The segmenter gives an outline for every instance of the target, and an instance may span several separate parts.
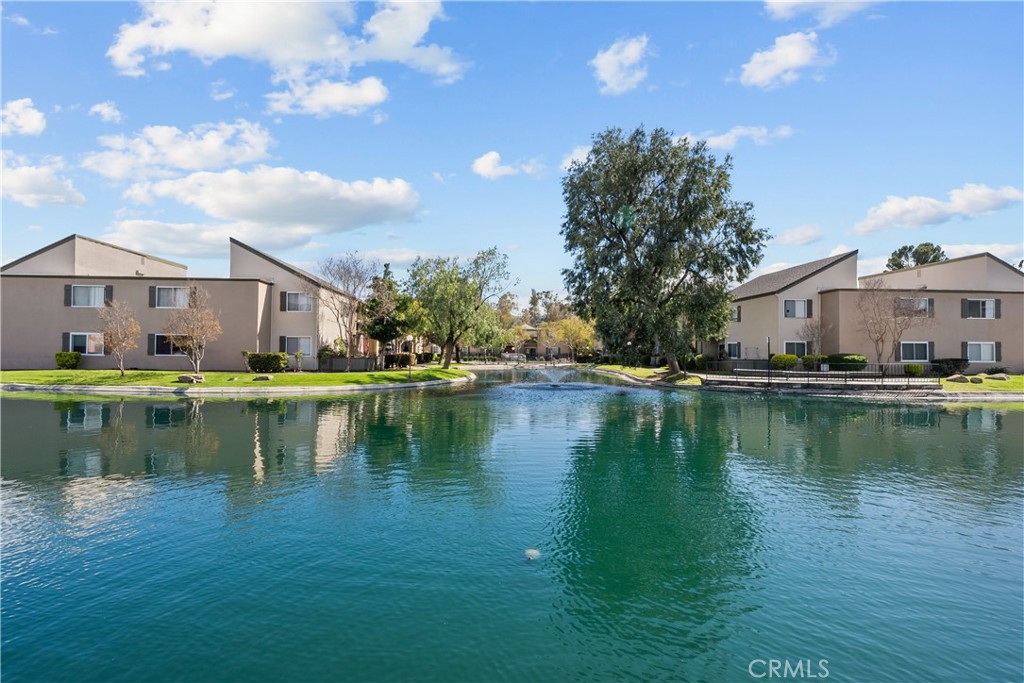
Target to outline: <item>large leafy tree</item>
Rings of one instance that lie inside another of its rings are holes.
[[[481,309],[506,291],[511,284],[508,266],[508,257],[492,248],[479,253],[470,261],[461,264],[458,258],[419,258],[411,265],[406,286],[407,293],[417,300],[422,308],[426,326],[433,338],[444,347],[443,368],[449,368],[455,345],[481,321]]]
[[[729,283],[744,280],[760,261],[767,231],[755,228],[752,204],[731,200],[730,157],[720,162],[707,151],[705,144],[679,139],[664,129],[655,129],[648,135],[642,127],[627,135],[615,128],[597,134],[586,160],[572,163],[562,183],[566,214],[561,233],[574,264],[562,272],[573,304],[582,316],[593,320],[608,349],[625,354],[659,350],[668,360],[670,372],[679,372],[678,357],[689,351],[694,340],[723,337],[729,320]]]
[[[916,246],[912,245],[905,245],[893,251],[887,263],[885,270],[890,272],[906,268],[944,261],[949,259],[940,247],[930,242],[925,242]]]

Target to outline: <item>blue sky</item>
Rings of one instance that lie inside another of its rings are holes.
[[[509,255],[521,298],[532,288],[562,290],[560,270],[569,264],[559,232],[564,213],[560,183],[567,158],[585,152],[593,134],[608,127],[659,127],[707,141],[717,156],[733,158],[733,198],[754,203],[757,224],[772,233],[759,273],[858,248],[862,273],[881,271],[888,254],[903,244],[936,241],[953,257],[987,250],[1014,264],[1023,257],[1024,112],[1024,3],[1008,3],[543,3],[173,3],[5,2],[2,7],[3,201],[2,256],[4,263],[75,232],[185,263],[195,276],[226,276],[229,235],[309,269],[324,256],[355,250],[391,264],[400,275],[416,255],[469,256],[494,244]]]

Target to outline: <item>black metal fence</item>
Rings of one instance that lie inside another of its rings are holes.
[[[728,360],[724,361],[707,361],[706,372],[711,378],[723,378],[730,377],[738,381],[801,383],[823,383],[898,387],[915,386],[925,387],[941,385],[941,376],[932,372],[932,366],[928,363],[869,363],[859,370],[839,370],[826,365],[820,370],[795,369],[791,370],[772,369],[768,360]]]

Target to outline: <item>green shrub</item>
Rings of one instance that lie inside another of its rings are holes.
[[[335,348],[329,345],[323,345],[317,350],[317,356],[320,361],[335,357],[340,355]]]
[[[64,351],[55,353],[55,360],[59,369],[75,369],[80,365],[81,359],[81,353],[74,351]]]
[[[920,364],[905,364],[904,367],[904,372],[907,376],[912,377],[921,377],[924,373],[924,365]]]
[[[998,374],[1009,374],[1009,368],[1002,366],[994,366],[987,368],[984,372],[989,375]]]
[[[793,354],[774,354],[771,358],[771,368],[778,370],[791,370],[796,367],[798,360],[797,356]]]
[[[421,353],[417,354],[417,364],[424,364],[436,362],[438,361],[438,356],[437,354],[426,352],[428,353]]]
[[[830,370],[856,371],[863,370],[867,364],[867,359],[864,355],[854,354],[839,353],[837,354],[832,354],[827,357],[827,361],[830,366]]]
[[[808,354],[801,358],[805,370],[819,371],[822,363],[827,362],[828,357],[824,355]]]
[[[946,377],[964,372],[968,368],[969,362],[967,359],[957,358],[943,358],[941,359],[934,359],[932,362],[933,369],[941,376]]]
[[[687,370],[701,371],[705,371],[707,364],[707,357],[702,354],[691,355],[686,364]]]
[[[289,357],[287,353],[281,352],[270,352],[268,353],[249,353],[248,358],[249,366],[253,372],[260,373],[269,373],[282,372],[287,369],[289,361]]]

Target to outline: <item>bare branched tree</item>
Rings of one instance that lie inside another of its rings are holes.
[[[378,262],[364,258],[356,252],[350,252],[340,256],[327,258],[318,263],[319,277],[330,287],[314,286],[311,292],[315,295],[323,309],[328,312],[337,326],[338,336],[345,344],[345,356],[350,359],[358,347],[358,341],[362,325],[361,319],[363,303],[370,292],[374,276],[381,269]]]
[[[830,323],[823,323],[820,314],[816,317],[808,318],[798,331],[799,338],[810,343],[810,349],[809,353],[816,354],[822,354],[822,345],[824,336],[832,331],[834,326]]]
[[[864,282],[858,293],[857,307],[860,315],[861,327],[874,346],[877,363],[891,362],[900,346],[903,335],[913,325],[928,327],[934,322],[928,306],[921,307],[918,303],[923,300],[913,292],[907,292],[890,289],[882,277]]]
[[[217,316],[209,306],[210,295],[206,288],[190,283],[188,293],[188,307],[174,311],[165,328],[165,333],[173,346],[185,353],[189,360],[194,372],[198,374],[200,370],[200,364],[204,356],[207,344],[219,338],[222,330]]]
[[[104,342],[104,350],[112,355],[116,361],[121,376],[125,376],[124,359],[127,352],[138,347],[138,339],[141,334],[141,326],[134,316],[133,310],[126,302],[114,299],[109,307],[99,309],[98,314],[103,324],[102,331]]]

